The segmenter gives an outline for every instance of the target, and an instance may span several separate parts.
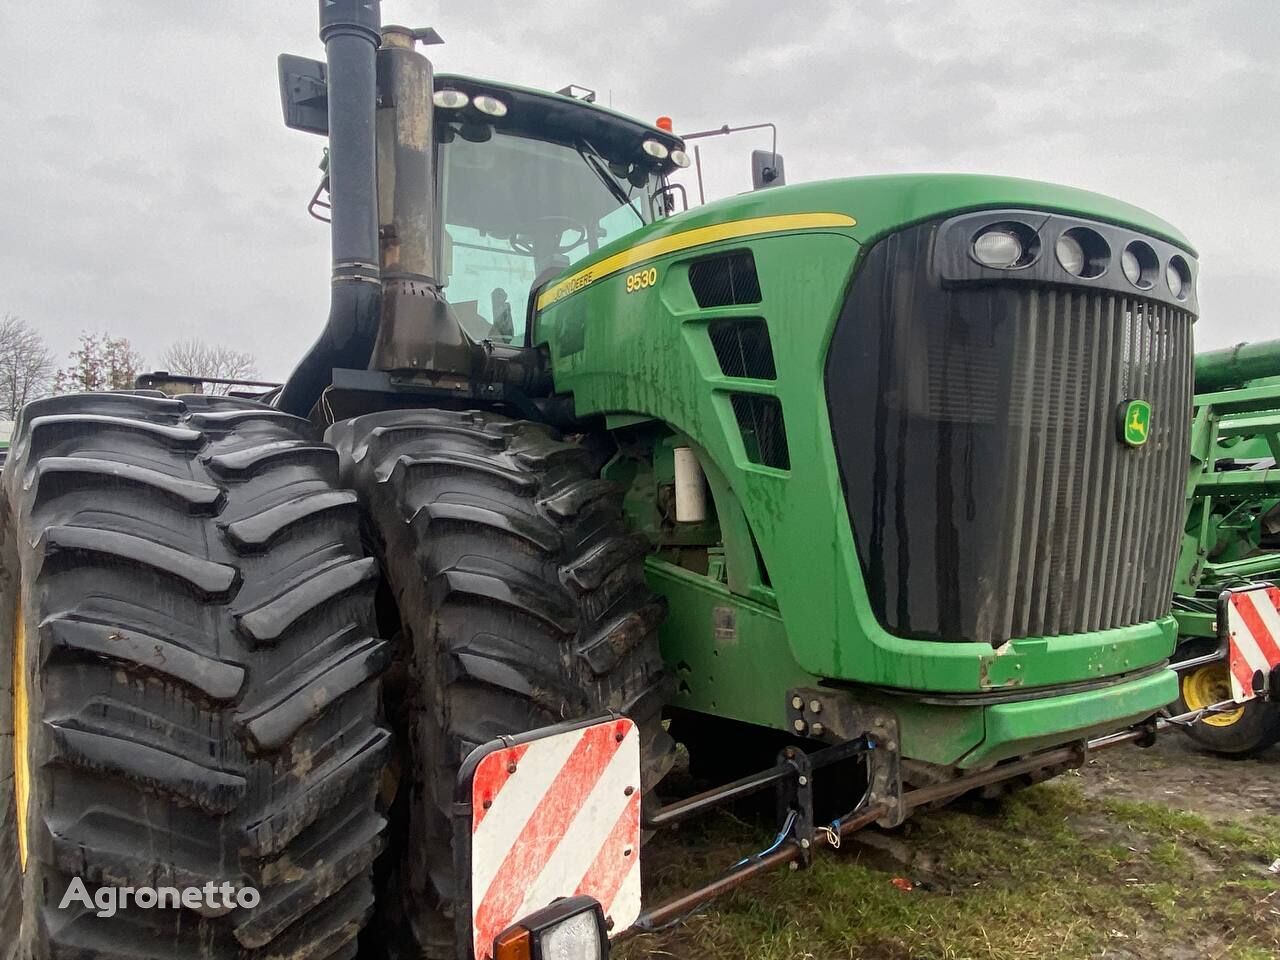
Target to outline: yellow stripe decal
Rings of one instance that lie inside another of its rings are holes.
[[[848,228],[856,225],[856,219],[843,214],[827,213],[809,213],[770,216],[731,221],[692,229],[642,243],[606,258],[548,287],[538,298],[536,309],[540,311],[564,298],[585,288],[593,283],[649,259],[694,247],[733,239],[784,231],[821,228]]]

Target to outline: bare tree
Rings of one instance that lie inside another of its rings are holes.
[[[169,373],[195,377],[208,377],[250,380],[258,378],[258,372],[256,362],[252,354],[223,345],[211,344],[193,338],[174,343],[160,356],[159,369]],[[232,386],[225,384],[209,384],[209,392],[225,395]]]
[[[17,316],[7,313],[0,317],[0,420],[13,420],[25,404],[46,395],[50,391],[55,358],[37,331]]]
[[[58,393],[131,389],[144,360],[126,338],[83,332],[78,347],[69,354],[72,363],[56,373],[53,390]]]

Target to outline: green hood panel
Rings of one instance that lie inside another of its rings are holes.
[[[1168,222],[1128,203],[1085,190],[1023,179],[969,174],[902,174],[820,181],[752,192],[722,199],[657,222],[620,237],[574,265],[565,275],[576,273],[635,245],[710,225],[739,220],[802,213],[838,213],[852,217],[857,224],[843,232],[864,245],[912,223],[946,215],[986,209],[1027,208],[1072,215],[1122,225],[1169,241],[1194,256],[1196,252],[1185,236]]]

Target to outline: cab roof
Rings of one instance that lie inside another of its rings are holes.
[[[676,166],[669,158],[660,162],[644,153],[641,144],[647,140],[656,140],[671,150],[684,149],[684,142],[672,133],[597,104],[562,95],[501,82],[441,72],[434,77],[435,90],[457,89],[472,97],[482,94],[495,95],[506,103],[509,111],[504,118],[497,119],[480,114],[469,106],[457,112],[491,123],[542,138],[568,143],[584,139],[611,161],[644,161],[670,173]]]

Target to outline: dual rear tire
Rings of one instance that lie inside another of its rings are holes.
[[[0,958],[352,958],[364,947],[403,957],[451,957],[454,882],[448,811],[456,770],[469,749],[494,737],[613,709],[629,713],[643,729],[646,787],[664,774],[673,751],[660,723],[664,679],[654,631],[666,610],[643,582],[644,543],[625,534],[615,491],[600,479],[589,454],[544,427],[486,414],[413,411],[379,414],[336,425],[322,444],[306,422],[247,401],[121,393],[56,397],[25,409],[0,484],[0,679],[4,777],[0,781]],[[256,904],[122,910],[109,917],[65,894],[80,881],[90,897],[139,888],[219,886],[255,890]],[[384,704],[379,680],[392,664],[398,680]],[[375,881],[385,922],[360,936],[375,910]]]

